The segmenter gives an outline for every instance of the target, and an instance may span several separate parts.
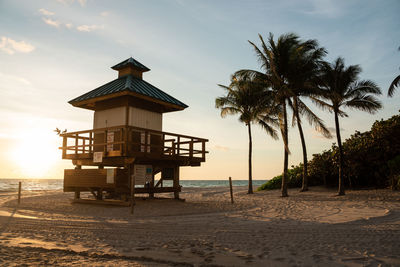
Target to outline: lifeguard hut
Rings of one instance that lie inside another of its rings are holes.
[[[147,82],[143,80],[143,73],[151,70],[132,57],[112,67],[112,69],[118,71],[118,78],[72,100],[68,102],[74,106],[94,111],[93,129],[89,130],[63,133],[62,158],[71,160],[76,169],[64,169],[64,192],[75,192],[75,199],[80,199],[80,192],[87,191],[91,192],[98,200],[102,200],[104,192],[127,199],[130,195],[133,200],[135,193],[148,193],[151,198],[156,193],[174,192],[174,197],[178,199],[181,188],[179,181],[179,167],[184,166],[198,166],[205,161],[207,139],[166,132],[162,132],[163,113],[184,110],[188,106]],[[161,172],[161,178],[156,182],[154,176]]]

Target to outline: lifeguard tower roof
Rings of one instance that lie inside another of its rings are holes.
[[[88,109],[95,110],[95,103],[98,102],[124,96],[130,96],[140,101],[151,102],[163,106],[163,112],[182,110],[188,107],[187,105],[147,82],[142,79],[142,73],[151,70],[131,57],[112,67],[112,69],[117,70],[119,73],[118,78],[76,98],[68,102],[74,106]]]
[[[112,67],[111,68],[115,70],[119,70],[124,68],[128,66],[130,66],[139,69],[144,71],[142,72],[146,72],[151,70],[136,60],[131,57],[126,60]]]

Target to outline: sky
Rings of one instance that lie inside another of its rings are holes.
[[[271,32],[275,37],[290,32],[298,34],[302,40],[315,39],[329,52],[325,59],[331,62],[339,56],[344,57],[346,65],[360,64],[363,71],[359,78],[374,80],[381,88],[384,94],[379,98],[385,107],[374,115],[354,110],[348,110],[349,117],[340,120],[343,141],[355,132],[369,130],[375,120],[386,119],[400,111],[400,89],[390,99],[386,95],[390,82],[400,73],[400,18],[400,0],[373,1],[303,0],[274,1],[190,0],[105,1],[99,0],[0,0],[0,178],[63,178],[63,169],[73,167],[69,160],[61,160],[61,138],[53,131],[56,127],[70,131],[92,129],[93,111],[72,107],[68,101],[117,78],[117,73],[109,68],[131,56],[152,70],[143,74],[145,80],[190,106],[183,111],[164,114],[163,131],[207,138],[207,161],[200,167],[181,167],[181,179],[247,179],[248,137],[246,126],[238,121],[238,116],[220,118],[220,111],[215,108],[215,98],[223,95],[223,91],[217,84],[229,85],[231,74],[240,69],[260,69],[249,40],[259,45],[258,33],[265,37]],[[269,137],[259,127],[253,126],[253,178],[265,180],[283,172],[283,145],[281,140],[276,141]],[[329,149],[336,139],[325,139],[308,126],[304,124],[306,141],[309,155]],[[297,165],[303,159],[297,128],[290,128],[289,144],[291,151],[289,165]],[[334,130],[334,116],[309,103],[311,108]]]

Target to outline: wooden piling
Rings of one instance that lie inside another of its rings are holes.
[[[21,196],[21,194],[22,182],[19,182],[18,195],[18,204],[20,204]]]
[[[234,203],[233,196],[233,194],[232,181],[231,177],[229,177],[229,181],[230,191],[231,203],[233,204]]]
[[[179,174],[180,176],[179,171],[179,166],[175,166],[174,169],[173,187],[174,189],[174,198],[179,200]]]
[[[133,164],[129,164],[128,168],[128,172],[130,180],[131,198],[131,214],[134,214],[135,198],[135,175],[134,171]],[[132,174],[133,172],[133,176]]]

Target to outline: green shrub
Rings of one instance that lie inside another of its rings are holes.
[[[301,164],[298,166],[292,166],[292,168],[288,170],[288,186],[289,188],[300,187],[302,183],[302,173],[303,165]],[[282,175],[278,175],[265,183],[258,188],[257,191],[266,190],[270,190],[277,189],[281,188],[282,179]]]
[[[390,182],[392,189],[400,189],[400,155],[397,156],[387,162],[388,167],[390,172]]]
[[[377,121],[372,125],[371,130],[362,133],[357,131],[349,138],[343,142],[344,166],[343,171],[344,173],[345,185],[355,188],[366,187],[386,187],[390,185],[395,185],[400,175],[400,115],[395,115],[388,119]],[[338,182],[338,147],[334,143],[331,148],[319,154],[314,154],[312,159],[308,163],[308,186],[316,185],[337,186]],[[302,164],[288,169],[288,187],[301,187],[302,173]],[[257,189],[260,190],[266,190],[277,189],[281,187],[282,176],[280,175],[273,178]],[[400,190],[400,180],[398,180],[398,187]]]

